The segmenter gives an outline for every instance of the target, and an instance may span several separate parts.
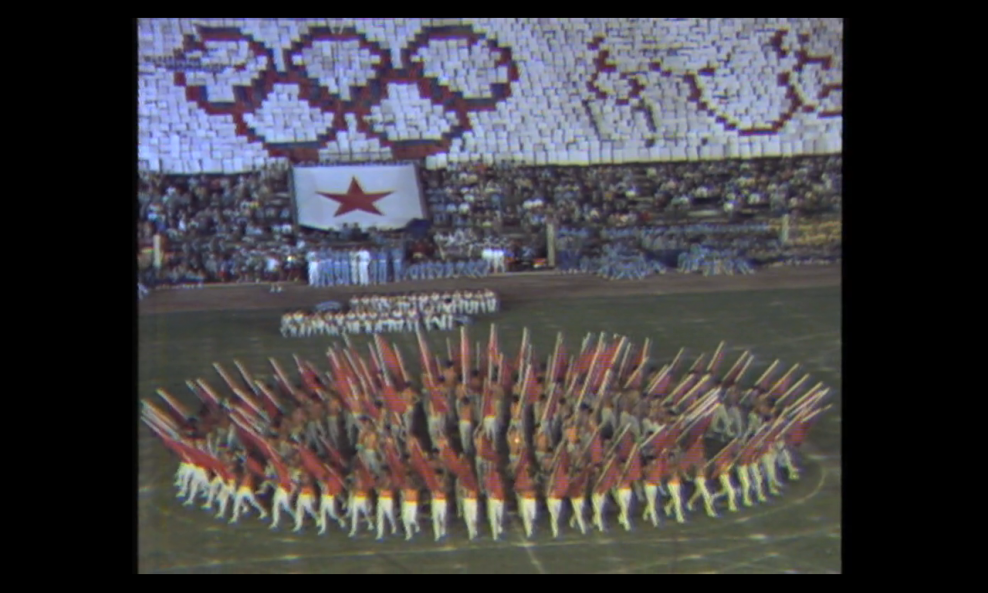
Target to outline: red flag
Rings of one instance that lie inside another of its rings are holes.
[[[383,386],[381,392],[385,406],[388,410],[402,416],[407,410],[407,402],[402,398],[393,385],[389,382]]]
[[[589,465],[584,467],[581,471],[577,472],[570,481],[570,488],[568,494],[570,498],[585,497],[586,492],[589,481],[591,468]]]
[[[495,466],[491,465],[485,473],[485,488],[487,496],[491,499],[503,501],[505,497],[503,481]]]
[[[310,394],[315,395],[322,389],[322,387],[316,378],[316,374],[311,369],[306,367],[298,356],[295,356],[295,364],[298,368],[299,375],[302,375],[302,385]]]
[[[634,437],[631,431],[626,431],[617,445],[617,455],[622,460],[626,460],[634,447]]]
[[[700,420],[696,422],[690,430],[690,439],[693,440],[702,439],[703,435],[705,435],[714,418],[714,412],[715,408],[713,408],[700,419]]]
[[[721,341],[719,344],[707,368],[706,373],[715,373],[717,369],[721,363],[724,357],[724,350],[725,342]]]
[[[703,469],[705,465],[705,453],[702,432],[699,437],[693,438],[688,447],[683,459],[683,468],[687,470],[693,467]]]
[[[671,368],[669,366],[665,366],[653,379],[647,390],[648,395],[662,397],[666,395],[667,390],[672,378]]]
[[[392,377],[406,381],[399,359],[392,347],[382,338],[380,334],[375,334],[375,341],[377,344],[382,361]]]
[[[146,417],[142,418],[154,434],[158,436],[165,446],[187,463],[192,461],[191,459],[181,447],[179,447],[177,441],[170,436],[153,422]]]
[[[770,389],[769,394],[771,396],[779,396],[786,392],[786,391],[791,384],[795,371],[800,365],[796,364]]]
[[[373,476],[359,456],[355,460],[355,464],[353,472],[355,479],[355,489],[356,493],[370,493],[374,488],[375,482]]]
[[[562,498],[566,497],[570,489],[569,468],[569,458],[567,450],[564,446],[560,452],[558,460],[555,465],[550,480],[548,491],[551,497],[558,498]]]
[[[594,434],[589,445],[591,463],[594,464],[602,463],[604,454],[603,447],[603,442],[601,438],[599,430],[594,433]]]
[[[250,408],[242,404],[234,403],[230,406],[229,415],[231,420],[235,419],[239,420],[252,430],[259,433],[263,433],[263,422],[260,417],[255,414]]]
[[[486,435],[482,434],[481,435],[477,453],[478,457],[494,464],[497,464],[499,460],[494,446]]]
[[[519,371],[524,368],[526,358],[525,358],[528,353],[529,343],[529,331],[526,326],[523,330],[522,339],[515,366]]]
[[[538,400],[540,389],[540,385],[539,385],[534,371],[530,371],[526,373],[526,382],[523,389],[524,401],[529,404],[533,404]]]
[[[258,460],[251,455],[247,454],[245,457],[245,466],[248,472],[259,478],[263,479],[265,478],[264,467]]]
[[[238,438],[246,447],[248,445],[265,458],[267,458],[274,453],[270,445],[259,435],[245,421],[235,414],[231,414],[231,418]]]
[[[255,398],[245,391],[239,388],[234,388],[234,394],[250,409],[252,414],[259,417],[266,415],[267,413],[261,403],[255,400]]]
[[[784,436],[786,444],[794,448],[799,448],[804,441],[813,425],[822,414],[822,410],[817,410],[807,415],[805,418],[794,423],[789,429],[785,431]]]
[[[435,376],[438,372],[438,370],[434,368],[434,360],[430,350],[420,328],[416,325],[416,333],[423,372],[430,376]]]
[[[505,357],[502,355],[499,357],[500,361],[499,380],[503,389],[510,391],[513,385],[513,376],[514,371]]]
[[[675,444],[682,431],[677,427],[670,425],[662,430],[655,436],[651,440],[651,444],[656,455],[662,455],[670,447]]]
[[[770,383],[772,374],[779,363],[779,361],[777,358],[766,370],[760,378],[756,380],[755,385],[759,388],[764,390],[768,388]]]
[[[590,351],[582,354],[577,363],[575,369],[577,375],[582,375],[586,373],[590,370],[590,366],[593,360],[596,351]]]
[[[530,491],[534,489],[534,484],[528,470],[530,465],[528,458],[528,454],[527,450],[523,450],[516,468],[515,475],[515,491],[521,493]]]
[[[273,392],[262,383],[258,381],[256,385],[257,390],[264,396],[261,402],[269,418],[273,419],[280,415],[281,415],[281,404]]]
[[[625,479],[629,484],[636,481],[640,480],[642,476],[641,455],[635,450],[630,457],[625,467],[624,473]]]
[[[462,381],[467,382],[470,376],[470,370],[469,366],[471,361],[470,344],[469,338],[467,332],[466,326],[460,326],[460,337],[459,360],[461,367]]]
[[[461,458],[458,458],[458,462],[453,473],[455,474],[460,483],[461,487],[470,493],[477,493],[479,490],[479,485],[473,471],[472,467]]]
[[[616,458],[611,457],[605,465],[601,475],[593,489],[594,493],[605,493],[612,489],[616,484],[619,478],[619,470],[615,463]]]
[[[208,388],[204,381],[200,379],[195,382],[193,391],[209,408],[211,412],[220,413],[221,409],[221,403],[219,398],[214,391]]]
[[[439,447],[439,458],[444,467],[453,474],[456,474],[459,470],[459,466],[460,462],[450,446],[448,444],[441,441]]]
[[[712,376],[708,375],[703,377],[686,392],[685,391],[675,403],[680,406],[680,409],[688,409],[700,394],[704,392],[713,381]]]
[[[173,417],[179,424],[183,424],[187,423],[188,419],[192,417],[192,413],[178,400],[163,389],[157,389],[156,392],[169,406],[169,415]]]
[[[162,410],[147,400],[142,400],[143,408],[142,413],[144,417],[154,421],[156,425],[160,427],[164,426],[171,432],[179,432],[179,427],[183,427],[187,424],[173,411],[170,413]]]
[[[272,366],[275,372],[275,374],[283,388],[289,395],[291,397],[301,404],[303,401],[297,390],[291,382],[289,378],[275,358],[269,358],[269,362]]]
[[[559,381],[563,379],[570,363],[565,344],[561,341],[557,355],[554,360],[554,368],[552,374],[550,375],[553,381]]]
[[[325,481],[330,476],[323,462],[310,450],[304,444],[297,444],[297,449],[299,452],[303,467],[314,477],[320,481]]]
[[[447,414],[449,411],[449,407],[447,397],[441,388],[434,384],[430,384],[428,387],[429,400],[430,404],[430,412],[438,414]]]
[[[327,440],[323,437],[319,436],[320,441],[323,445],[329,458],[329,464],[331,468],[338,472],[343,472],[347,466],[347,464],[338,450]]]
[[[376,347],[370,343],[367,345],[370,355],[370,368],[373,378],[384,376],[387,383],[388,376],[384,371],[378,361],[378,356],[374,349]],[[380,334],[375,334],[376,336]]]
[[[723,379],[723,383],[726,385],[731,385],[738,381],[739,377],[750,362],[748,360],[750,353],[745,350],[731,368],[728,370]]]
[[[407,481],[406,476],[406,470],[394,441],[390,438],[385,440],[383,445],[385,461],[389,468],[396,487],[400,489],[404,488]]]
[[[219,475],[224,481],[228,481],[233,477],[232,474],[223,462],[208,452],[179,442],[179,446],[187,450],[189,454],[197,465],[207,469]]]
[[[491,368],[498,363],[500,352],[499,343],[496,325],[492,323],[489,338],[487,349],[487,357],[488,365],[487,374],[491,375]]]
[[[670,398],[673,402],[677,402],[679,398],[686,394],[693,385],[698,381],[699,377],[694,374],[689,374],[684,377],[676,386],[670,394]]]
[[[407,446],[412,466],[426,484],[427,488],[430,492],[441,491],[441,485],[434,471],[425,456],[416,438],[410,437],[407,442]]]

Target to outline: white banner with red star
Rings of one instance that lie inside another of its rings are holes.
[[[299,225],[323,230],[340,228],[344,224],[351,226],[355,224],[361,227],[393,228],[402,227],[412,220],[425,217],[425,213],[414,165],[388,165],[384,166],[343,166],[295,168],[293,172],[295,194]]]

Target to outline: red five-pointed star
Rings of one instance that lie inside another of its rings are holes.
[[[391,191],[378,193],[365,193],[356,178],[352,176],[352,180],[347,193],[341,194],[322,192],[315,192],[318,194],[339,202],[340,206],[335,213],[333,217],[338,217],[353,211],[364,211],[372,214],[383,215],[374,205],[375,202],[392,193]]]

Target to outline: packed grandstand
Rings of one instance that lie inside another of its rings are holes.
[[[842,19],[507,19],[140,19],[139,24],[139,258],[142,282],[148,287],[222,282],[307,281],[309,264],[331,260],[333,252],[367,250],[384,258],[382,282],[439,277],[426,270],[494,269],[490,253],[503,253],[507,271],[547,268],[633,279],[657,272],[750,273],[762,266],[836,262],[840,260]]]

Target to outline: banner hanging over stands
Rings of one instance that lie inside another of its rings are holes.
[[[299,167],[292,170],[298,222],[300,226],[327,230],[356,225],[365,228],[373,226],[382,229],[401,228],[416,218],[424,218],[425,212],[414,165],[366,166]]]

